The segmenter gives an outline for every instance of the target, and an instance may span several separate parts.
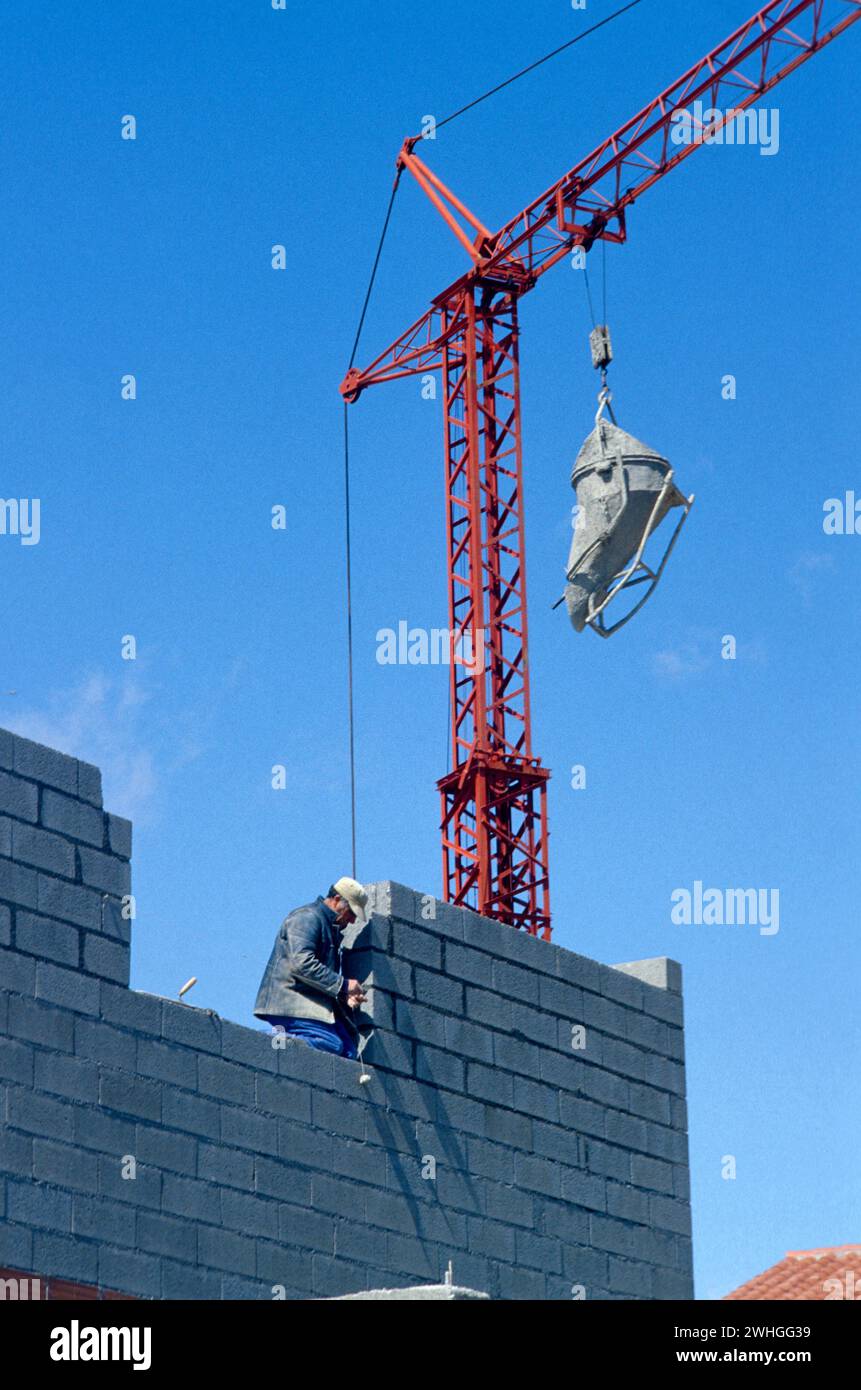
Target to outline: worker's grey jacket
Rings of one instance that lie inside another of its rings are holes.
[[[341,966],[341,932],[334,913],[319,896],[315,903],[295,909],[283,921],[262,979],[254,1009],[255,1016],[283,1016],[316,1020],[333,1024],[338,1016],[343,1022],[346,1012],[334,1003],[344,984]]]

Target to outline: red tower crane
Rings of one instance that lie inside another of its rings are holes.
[[[469,254],[470,269],[436,297],[424,315],[364,369],[351,368],[339,389],[347,402],[354,402],[366,387],[416,374],[440,371],[443,379],[449,616],[453,652],[450,667],[452,770],[438,782],[441,798],[444,899],[550,939],[550,921],[546,792],[549,772],[533,752],[531,740],[518,345],[518,301],[553,266],[579,246],[588,251],[596,240],[625,242],[627,209],[646,191],[705,141],[673,142],[673,118],[699,101],[707,104],[699,130],[708,140],[861,17],[861,0],[772,0],[496,233],[491,232],[414,152],[423,136],[407,138],[397,159],[398,177],[405,168],[413,176]],[[478,660],[479,635],[486,634],[486,654]],[[461,657],[471,644],[471,660]]]

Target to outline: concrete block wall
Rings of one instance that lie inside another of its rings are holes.
[[[391,883],[372,885],[375,916],[350,950],[350,973],[370,983],[368,1014],[376,1029],[365,1051],[371,1083],[359,1086],[359,1066],[252,1026],[242,1026],[209,1011],[128,989],[129,925],[119,906],[129,887],[130,825],[102,811],[98,770],[0,730],[0,1270],[142,1297],[218,1299],[329,1296],[441,1282],[450,1260],[456,1284],[511,1299],[689,1298],[693,1297],[680,967],[663,959],[609,967]]]

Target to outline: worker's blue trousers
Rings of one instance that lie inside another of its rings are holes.
[[[356,1043],[352,1035],[338,1018],[334,1024],[328,1024],[321,1021],[298,1018],[267,1016],[267,1021],[271,1023],[276,1031],[282,1031],[305,1042],[314,1048],[350,1058],[357,1058]]]

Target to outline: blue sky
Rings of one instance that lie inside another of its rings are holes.
[[[195,973],[194,1002],[246,1022],[279,919],[349,867],[341,418],[339,388],[401,143],[427,113],[441,117],[615,7],[593,0],[584,15],[562,0],[503,0],[424,6],[377,0],[270,8],[269,0],[86,7],[9,1],[2,22],[5,331],[0,340],[2,495],[42,499],[40,544],[0,536],[3,611],[0,722],[102,765],[108,808],[135,819],[133,985],[169,995]],[[619,423],[669,456],[697,504],[655,600],[611,643],[573,632],[556,600],[570,540],[570,466],[595,413],[583,274],[561,264],[522,306],[522,365],[534,741],[549,768],[554,940],[607,963],[668,954],[684,965],[697,1296],[716,1298],[794,1249],[858,1241],[857,817],[860,536],[823,534],[823,502],[861,485],[856,458],[858,141],[855,85],[861,30],[854,29],[777,88],[780,152],[721,147],[700,150],[631,211],[628,246],[608,250],[609,317],[617,354],[611,374]],[[360,875],[440,891],[436,778],[448,769],[445,669],[377,664],[379,628],[446,626],[441,414],[413,380],[368,392],[353,411],[354,613]],[[446,129],[421,153],[488,225],[502,224],[750,14],[753,0],[648,0],[635,11]],[[358,360],[375,355],[464,269],[464,254],[416,187],[404,180]],[[670,894],[694,885],[780,889],[780,931],[672,923]],[[271,270],[272,244],[287,245],[288,271]],[[136,115],[137,141],[120,139],[121,116]],[[136,374],[137,400],[120,399],[123,374]],[[570,788],[571,765],[586,765],[586,790]],[[137,661],[121,660],[123,635],[136,636]],[[273,505],[286,506],[287,530],[271,530]],[[736,375],[737,400],[721,399],[724,374]],[[273,764],[287,767],[286,789],[270,788]],[[737,638],[736,660],[720,659],[724,634]],[[737,1180],[720,1178],[725,1154],[736,1155]]]

